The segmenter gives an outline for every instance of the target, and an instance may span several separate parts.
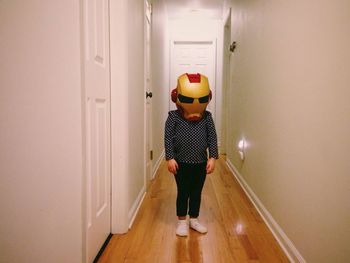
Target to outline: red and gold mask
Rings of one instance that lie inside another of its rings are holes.
[[[189,74],[187,73],[180,76],[177,83],[177,88],[173,90],[171,95],[172,101],[176,103],[177,107],[182,113],[184,118],[191,121],[196,121],[201,119],[206,108],[211,99],[212,95],[210,90],[208,81],[207,77],[199,73],[195,74]]]

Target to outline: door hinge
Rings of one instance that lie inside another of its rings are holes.
[[[150,160],[153,160],[153,150],[151,150],[150,153]]]

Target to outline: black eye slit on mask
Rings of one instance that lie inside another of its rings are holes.
[[[201,97],[197,100],[199,100],[199,103],[207,103],[209,100],[209,95],[203,97]]]
[[[189,104],[194,102],[194,98],[185,96],[180,94],[178,94],[178,98],[181,103],[189,103]],[[209,95],[205,96],[198,98],[200,104],[201,103],[207,103],[209,100]]]
[[[182,94],[178,94],[178,98],[181,103],[193,103],[194,99],[194,98],[189,97],[181,95]]]

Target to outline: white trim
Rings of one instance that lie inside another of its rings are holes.
[[[228,8],[225,15],[223,20],[222,33],[223,34],[222,39],[222,44],[223,48],[222,53],[222,66],[221,75],[222,83],[221,88],[222,86],[221,93],[221,111],[222,109],[221,116],[221,134],[219,144],[221,154],[226,154],[228,149],[227,142],[227,125],[228,121],[227,117],[228,115],[227,100],[228,89],[230,84],[229,82],[230,70],[229,72],[230,67],[230,63],[228,47],[231,41],[231,8]]]
[[[268,227],[276,239],[288,258],[292,263],[300,262],[301,263],[306,263],[305,259],[302,256],[292,242],[287,236],[282,229],[274,219],[272,216],[252,190],[242,176],[231,162],[230,160],[226,160],[227,165],[235,177],[250,200],[253,204]]]
[[[86,184],[87,186],[86,169],[86,133],[85,129],[86,125],[86,118],[83,116],[86,116],[86,103],[85,98],[86,94],[85,79],[85,45],[86,41],[85,26],[85,20],[86,16],[85,9],[85,1],[80,1],[80,11],[79,9],[80,17],[80,48],[81,80],[81,98],[82,106],[81,104],[82,114],[82,120],[81,125],[82,135],[82,139],[81,143],[82,147],[82,196],[81,194],[82,202],[82,215],[81,213],[82,224],[81,228],[82,234],[82,262],[87,262],[87,246],[88,248],[87,239],[87,191]]]
[[[130,210],[128,214],[129,222],[130,222],[129,226],[129,230],[130,229],[133,223],[140,208],[142,204],[144,198],[146,194],[145,187],[144,185],[138,195],[138,196],[135,201]]]
[[[164,158],[165,154],[165,150],[163,148],[163,150],[155,165],[153,167],[153,171],[151,179],[154,179],[157,172],[161,163],[161,162]]]
[[[225,15],[224,14],[223,25],[224,27],[230,23],[231,17],[231,7],[227,9]]]
[[[150,152],[147,151],[153,151],[152,130],[152,102],[149,102],[149,106],[147,106],[147,98],[145,95],[148,91],[152,92],[152,83],[149,83],[149,87],[147,87],[147,77],[149,77],[149,81],[152,82],[152,75],[151,71],[152,67],[151,62],[152,51],[151,40],[152,36],[151,35],[151,27],[152,25],[150,7],[149,9],[150,4],[149,4],[148,0],[144,0],[144,61],[144,169],[144,185],[148,185],[148,180],[152,180],[152,167],[153,163],[149,156]],[[147,44],[148,32],[150,36],[149,42],[150,40],[149,47]],[[149,113],[150,115],[148,119],[147,107],[149,107]],[[147,69],[149,72],[149,76],[147,76]],[[147,61],[147,55],[149,55],[148,60],[150,61]],[[150,167],[148,169],[148,163]],[[147,174],[149,177],[151,178],[147,178]]]
[[[111,82],[111,174],[111,234],[127,233],[129,221],[128,218],[128,208],[129,200],[128,196],[129,182],[128,176],[129,172],[129,147],[128,143],[129,139],[128,102],[128,42],[128,29],[127,25],[128,21],[127,11],[128,5],[127,0],[120,1],[110,1],[110,60]]]
[[[214,44],[214,40],[215,42],[214,38],[213,40],[202,40],[204,41],[200,40],[175,40],[171,43],[175,44],[173,45],[180,44],[178,45],[183,44],[189,44],[206,45],[210,45]]]
[[[143,126],[143,137],[144,145],[143,143],[144,161],[144,180],[143,185],[144,183],[143,189],[147,183],[147,163],[149,156],[147,152],[147,146],[148,140],[147,135],[147,99],[144,95],[143,106],[143,121],[144,119]],[[146,70],[147,64],[146,57],[147,47],[146,43],[147,35],[147,21],[144,21],[144,30],[143,28],[144,36],[143,42],[144,66],[144,70],[143,79],[144,85],[143,94],[146,94],[147,90],[146,77]],[[144,20],[147,20],[147,0],[144,0]],[[130,223],[129,228],[131,227],[132,223],[130,220]],[[130,219],[130,214],[129,217]]]

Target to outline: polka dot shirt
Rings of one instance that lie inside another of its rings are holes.
[[[165,144],[165,154],[166,160],[174,159],[179,162],[190,163],[202,163],[207,161],[208,157],[207,148],[209,153],[209,158],[218,158],[218,154],[217,137],[214,123],[210,112],[206,111],[203,114],[203,118],[199,121],[189,121],[183,118],[177,110],[169,112],[165,125],[165,134],[164,138]]]

